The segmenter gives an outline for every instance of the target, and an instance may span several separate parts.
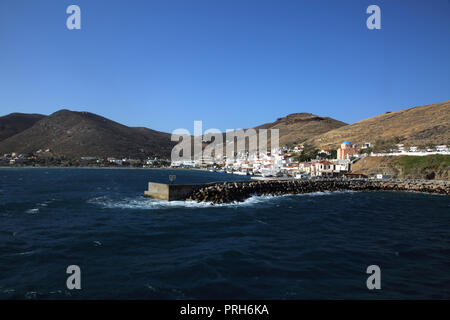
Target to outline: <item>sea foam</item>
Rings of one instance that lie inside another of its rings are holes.
[[[127,197],[120,199],[113,198],[108,196],[96,197],[88,200],[87,203],[95,205],[105,209],[125,209],[148,210],[170,209],[177,208],[201,208],[224,207],[248,207],[271,202],[288,197],[310,197],[325,196],[340,193],[351,193],[354,191],[346,191],[330,192],[326,191],[324,192],[318,192],[303,194],[264,195],[255,195],[248,198],[241,202],[236,202],[220,204],[214,204],[210,202],[180,201],[169,201],[150,198],[142,196],[132,197]]]

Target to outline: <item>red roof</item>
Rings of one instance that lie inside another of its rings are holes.
[[[332,165],[334,164],[326,160],[321,160],[323,161],[318,162],[318,164],[331,165]]]

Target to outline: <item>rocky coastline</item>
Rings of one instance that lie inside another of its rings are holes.
[[[210,202],[214,204],[237,202],[241,202],[254,195],[272,195],[299,194],[330,191],[328,192],[349,190],[352,191],[412,191],[446,195],[450,195],[450,181],[426,180],[384,180],[362,179],[323,179],[319,180],[275,180],[253,181],[229,182],[221,182],[205,185],[195,189],[187,195],[186,200],[200,202]]]

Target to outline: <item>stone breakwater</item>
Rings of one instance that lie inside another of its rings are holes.
[[[205,185],[195,189],[187,195],[186,200],[200,202],[209,202],[218,204],[223,203],[240,202],[254,195],[273,195],[296,194],[330,191],[342,191],[346,190],[357,191],[412,191],[448,195],[450,194],[450,181],[420,180],[375,180],[363,179],[341,180],[333,180],[276,180],[254,181],[230,182],[223,182]]]

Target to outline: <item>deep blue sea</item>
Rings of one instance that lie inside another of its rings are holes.
[[[242,176],[187,170],[76,169],[24,169],[0,168],[0,299],[222,299],[421,299],[425,298],[450,299],[450,197],[408,192],[344,192],[297,195],[253,197],[242,203],[225,205],[216,205],[154,200],[142,196],[148,181],[168,182],[169,173],[177,176],[176,183],[187,183],[246,179]],[[69,290],[66,286],[66,267],[77,264],[81,270],[81,290]],[[381,270],[381,290],[368,290],[366,267],[377,264]]]

